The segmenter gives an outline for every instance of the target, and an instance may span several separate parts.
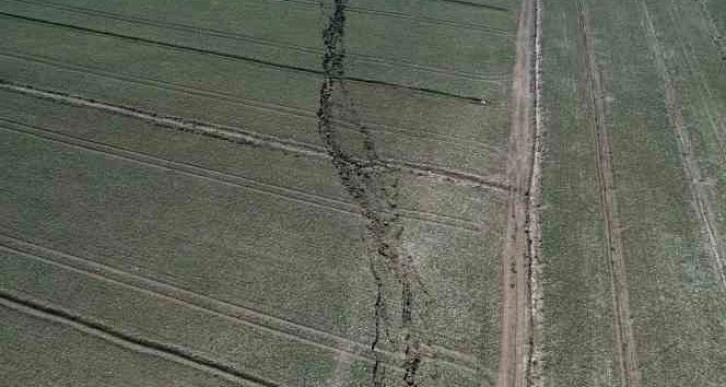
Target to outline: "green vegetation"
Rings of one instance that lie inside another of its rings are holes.
[[[0,317],[1,324],[0,335],[4,349],[0,355],[1,368],[5,376],[13,375],[13,378],[5,378],[3,384],[10,387],[26,386],[29,381],[37,387],[54,386],[61,384],[80,386],[127,386],[131,383],[136,384],[179,386],[183,383],[210,386],[258,386],[252,383],[245,384],[221,379],[205,372],[152,355],[142,355],[110,343],[93,335],[78,331],[35,316],[28,315],[26,311],[9,309],[4,306]]]
[[[401,296],[403,279],[383,262],[370,259],[379,254],[368,214],[337,171],[319,130],[322,82],[329,76],[321,64],[325,50],[322,33],[337,4],[302,1],[180,2],[11,1],[0,4],[3,39],[0,45],[0,156],[2,185],[0,211],[1,287],[3,298],[57,317],[48,329],[98,325],[101,338],[115,335],[189,360],[262,385],[319,386],[369,386],[374,374],[384,385],[399,385],[405,379],[422,385],[480,386],[483,380],[495,384],[498,353],[499,264],[506,207],[506,168],[517,4],[422,1],[419,8],[383,1],[347,5],[344,35],[344,97],[335,96],[333,127],[341,148],[358,158],[371,139],[391,178],[366,192],[386,192],[393,225],[388,240],[407,260],[411,286],[421,286],[413,301]],[[179,373],[179,383],[209,385]],[[68,372],[62,377],[71,380],[80,376]],[[381,276],[380,290],[372,269]]]
[[[543,11],[543,56],[542,62],[543,80],[542,106],[545,113],[546,147],[542,183],[543,188],[542,235],[543,244],[545,325],[543,345],[546,351],[544,380],[547,386],[616,386],[613,344],[614,335],[611,286],[607,259],[604,227],[599,201],[592,107],[587,105],[586,77],[582,30],[578,21],[579,6],[573,2],[558,2],[548,5]]]
[[[546,210],[543,215],[547,281],[545,286],[547,366],[546,385],[620,385],[621,373],[617,367],[618,349],[614,347],[607,261],[600,200],[595,193],[598,185],[591,170],[596,164],[595,120],[600,119],[608,129],[615,186],[611,192],[617,199],[616,212],[622,237],[639,378],[642,386],[714,386],[726,383],[726,377],[720,364],[726,363],[726,332],[718,319],[726,308],[723,286],[713,252],[724,247],[714,247],[706,235],[706,222],[698,211],[698,201],[720,208],[724,207],[723,188],[708,182],[724,172],[719,137],[722,130],[708,122],[709,111],[715,121],[725,110],[723,65],[716,46],[709,41],[706,23],[697,2],[675,1],[632,1],[622,5],[610,2],[550,3],[544,15],[544,101],[549,137],[548,158],[543,185]],[[593,91],[586,74],[588,49],[593,50],[603,89]],[[682,124],[693,145],[695,164],[689,164],[689,156],[676,127]],[[597,117],[587,93],[605,101],[605,116]],[[584,44],[583,20],[589,24],[590,47]],[[702,173],[704,181],[689,182],[688,171]],[[713,187],[712,193],[695,188],[697,183]],[[724,224],[708,224],[717,232]],[[661,71],[659,61],[665,63],[666,72]],[[583,176],[593,176],[590,184]]]
[[[356,1],[352,0],[141,1],[9,0],[0,3],[0,294],[0,372],[9,386],[91,385],[513,387],[697,387],[726,386],[726,7],[718,0],[537,1],[479,0]]]

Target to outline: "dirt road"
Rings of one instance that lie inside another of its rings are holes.
[[[537,211],[539,200],[539,182],[541,155],[541,124],[537,115],[539,42],[538,27],[539,2],[535,0],[524,0],[519,18],[515,66],[513,74],[512,116],[507,173],[511,187],[508,199],[508,218],[501,264],[501,278],[502,300],[500,316],[501,331],[498,387],[530,386],[538,378],[540,364],[538,347],[541,303],[538,265],[539,231]]]

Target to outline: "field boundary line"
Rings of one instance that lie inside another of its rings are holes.
[[[148,38],[127,35],[103,30],[27,16],[0,11],[0,17],[22,20],[27,22],[78,31],[88,34],[104,36],[136,43],[165,48],[174,50],[192,52],[203,55],[217,57],[225,59],[250,63],[257,66],[270,68],[279,71],[304,74],[316,77],[323,77],[321,71],[299,66],[288,65],[261,59],[207,49],[165,42]],[[375,85],[406,90],[416,93],[445,98],[453,98],[467,103],[480,104],[482,99],[477,96],[468,96],[426,87],[415,86],[359,77],[346,77],[345,80],[361,84]]]
[[[537,104],[537,56],[539,52],[537,46],[537,23],[538,3],[534,0],[522,0],[518,20],[518,30],[516,47],[516,60],[513,72],[511,122],[507,171],[510,188],[507,200],[507,218],[500,264],[500,289],[501,293],[500,316],[500,351],[497,387],[524,387],[530,383],[530,363],[534,348],[532,327],[534,307],[533,290],[534,280],[538,278],[532,271],[535,267],[531,253],[536,251],[536,235],[528,235],[532,232],[538,233],[536,207],[532,207],[539,199],[538,182],[542,148],[539,143],[536,112]]]
[[[585,5],[580,1],[579,6],[580,10],[579,21],[582,36],[585,59],[586,87],[591,107],[597,158],[596,165],[602,214],[605,225],[604,229],[607,242],[607,250],[614,307],[615,337],[620,376],[625,387],[640,387],[640,372],[637,359],[636,342],[634,336],[630,311],[627,271],[622,238],[621,234],[623,229],[617,217],[617,204],[614,192],[615,188],[610,137],[606,122],[605,103],[599,70],[597,66],[589,22],[589,14]]]
[[[0,51],[0,56],[12,59],[37,63],[66,71],[93,75],[101,77],[145,86],[192,96],[211,99],[230,103],[275,114],[295,116],[303,119],[316,120],[315,114],[300,108],[257,101],[236,96],[232,94],[179,85],[155,79],[124,75],[108,72],[101,69],[63,62],[53,59],[34,55],[4,52]],[[373,131],[388,133],[402,133],[410,138],[431,140],[435,142],[448,143],[461,147],[473,144],[487,148],[493,154],[502,155],[502,150],[495,146],[478,140],[452,136],[428,131],[418,132],[410,128],[379,123],[371,121],[367,121],[363,123]],[[335,123],[350,131],[354,131],[354,123],[342,120],[334,120]]]
[[[705,243],[710,249],[716,271],[726,291],[726,255],[720,251],[719,241],[723,240],[719,234],[714,217],[714,212],[703,184],[701,184],[702,176],[700,169],[694,155],[691,141],[686,128],[686,123],[679,105],[677,92],[669,73],[662,48],[660,44],[651,18],[646,3],[641,1],[645,18],[647,30],[646,34],[653,52],[656,67],[664,85],[666,107],[675,133],[677,137],[684,169],[692,197],[691,203],[700,221],[702,232],[706,237]]]
[[[90,8],[65,5],[50,1],[16,0],[10,0],[15,2],[57,9],[72,13],[89,15],[112,20],[186,32],[191,32],[197,34],[224,38],[240,42],[246,42],[263,46],[282,48],[318,55],[322,55],[323,49],[303,46],[266,39],[244,34],[194,26],[177,22],[167,22],[127,14],[103,11]],[[506,74],[488,76],[472,72],[424,65],[411,61],[386,57],[378,57],[370,55],[350,53],[347,57],[360,62],[368,61],[381,64],[390,67],[408,68],[417,71],[433,73],[488,83],[501,84]]]
[[[286,140],[271,136],[248,132],[241,129],[187,120],[178,117],[158,116],[153,113],[134,108],[125,107],[67,94],[43,90],[31,86],[15,84],[0,78],[0,90],[12,91],[61,103],[97,109],[154,123],[161,126],[199,134],[241,144],[265,147],[285,152],[294,153],[324,159],[329,159],[329,155],[315,146],[291,140]],[[443,181],[505,192],[507,188],[506,184],[489,180],[482,176],[440,166],[409,162],[391,159],[382,159],[389,165],[400,168],[418,176],[435,178]]]
[[[9,250],[29,258],[102,281],[110,282],[122,287],[174,302],[204,313],[209,313],[228,320],[255,328],[333,353],[345,353],[357,359],[373,364],[375,359],[370,355],[370,346],[356,341],[282,318],[270,315],[251,308],[224,301],[196,292],[175,286],[156,279],[132,273],[89,259],[62,252],[0,233],[0,249]],[[470,373],[476,373],[475,360],[467,355],[441,347],[436,347],[436,352],[431,358],[437,362]],[[403,360],[403,355],[386,350],[376,349],[378,353],[384,357],[386,367],[404,370],[397,363]],[[461,365],[462,360],[467,363]]]
[[[135,335],[115,328],[81,315],[69,311],[54,305],[50,305],[30,297],[0,287],[0,305],[5,307],[30,316],[63,325],[84,333],[104,340],[110,343],[135,352],[156,356],[186,366],[241,384],[252,383],[258,386],[273,387],[281,386],[277,382],[240,370],[235,367],[210,359],[205,355],[192,352],[185,348],[160,341]]]

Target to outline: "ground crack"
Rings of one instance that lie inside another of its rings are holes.
[[[405,373],[403,380],[406,386],[420,386],[418,374],[423,362],[421,336],[417,329],[417,296],[423,292],[413,256],[407,253],[400,243],[404,230],[400,222],[399,199],[399,183],[400,169],[385,162],[378,153],[374,139],[369,129],[363,124],[350,91],[346,86],[344,63],[346,53],[344,39],[347,0],[334,0],[332,14],[328,16],[328,24],[322,34],[324,49],[322,64],[324,79],[320,89],[319,108],[317,113],[319,134],[331,159],[340,180],[350,196],[354,199],[367,222],[367,240],[370,250],[370,265],[376,288],[374,339],[370,347],[376,358],[371,382],[374,387],[383,387],[385,383],[385,369],[377,347],[384,341],[396,344],[388,329],[392,322],[387,312],[387,288],[395,285],[401,288],[401,305],[400,324],[403,334],[404,369]],[[357,131],[358,138],[342,137],[340,129],[336,124],[341,118],[354,123]],[[392,276],[394,281],[385,281],[385,276]]]

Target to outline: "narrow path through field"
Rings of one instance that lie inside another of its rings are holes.
[[[540,370],[539,332],[541,305],[538,258],[539,242],[539,220],[538,216],[540,169],[542,147],[541,142],[541,124],[538,112],[539,36],[539,2],[535,0],[524,0],[520,14],[516,50],[516,61],[513,74],[512,123],[510,138],[510,156],[507,168],[510,188],[507,213],[508,217],[501,263],[501,304],[500,321],[501,327],[498,387],[526,386],[538,383]]]
[[[0,252],[8,252],[65,271],[73,272],[94,280],[120,287],[128,291],[180,304],[187,308],[201,312],[211,317],[217,317],[247,326],[260,331],[294,341],[344,357],[373,364],[374,358],[369,352],[369,344],[347,338],[310,326],[297,323],[279,316],[270,315],[253,307],[229,302],[195,291],[178,287],[172,284],[153,278],[147,274],[137,274],[125,271],[121,268],[98,262],[94,257],[83,257],[73,255],[0,233]],[[436,358],[428,357],[427,361],[438,363],[469,374],[476,374],[474,360],[463,359],[456,351],[436,346]],[[378,348],[377,351],[384,367],[402,371],[399,365],[404,358],[402,354]]]
[[[597,66],[589,22],[589,14],[584,4],[580,3],[581,10],[579,20],[583,42],[587,94],[594,126],[597,157],[597,171],[602,214],[604,219],[611,280],[611,290],[613,297],[616,350],[620,376],[625,387],[639,387],[640,380],[636,348],[630,313],[628,283],[622,237],[622,226],[618,221],[610,139],[605,119],[605,103],[599,70]]]

